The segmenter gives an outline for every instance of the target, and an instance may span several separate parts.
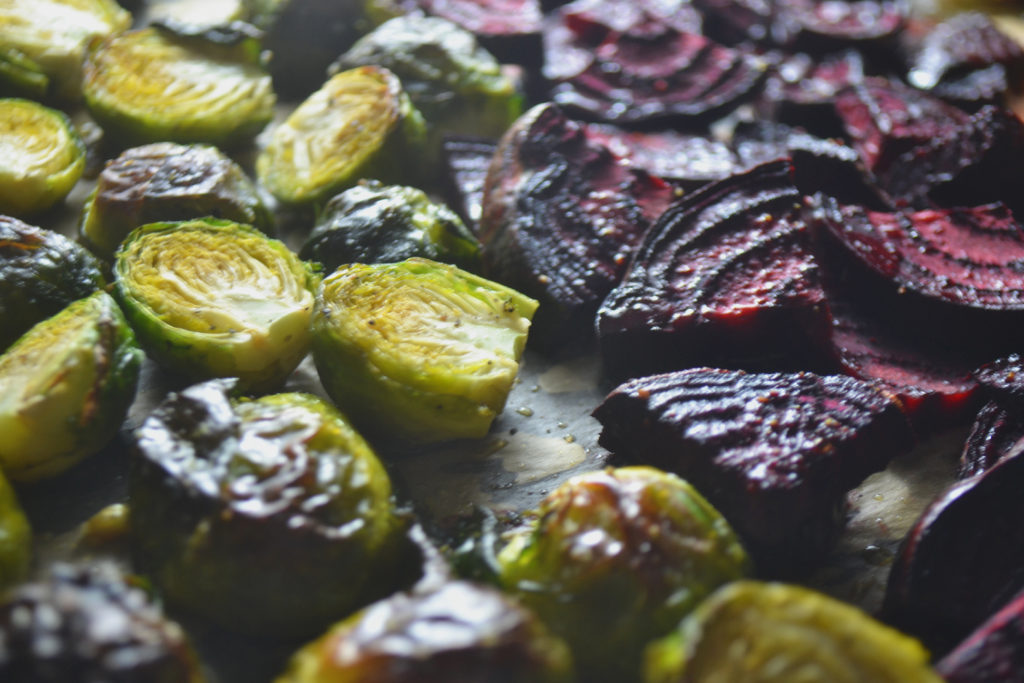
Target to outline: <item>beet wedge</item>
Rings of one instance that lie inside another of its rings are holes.
[[[845,494],[870,474],[885,468],[891,458],[910,449],[914,439],[897,400],[866,383],[845,376],[822,376],[811,373],[749,373],[720,369],[698,368],[631,380],[615,389],[593,413],[602,426],[599,443],[621,458],[659,467],[689,480],[719,509],[743,539],[762,575],[790,575],[812,569],[845,524]]]
[[[476,231],[481,216],[484,186],[488,168],[497,148],[497,141],[484,138],[445,136],[442,143],[442,160],[445,176],[442,186],[446,203],[457,212],[470,229]]]
[[[936,672],[948,683],[987,683],[998,681],[1005,683],[1024,683],[1024,591],[1021,591],[953,650],[935,665]]]
[[[801,195],[791,181],[791,163],[777,160],[705,187],[676,201],[647,232],[624,281],[607,296],[598,313],[597,325],[601,354],[608,376],[619,379],[700,365],[718,365],[762,369],[796,369],[828,365],[831,360],[829,336],[831,323],[814,258],[809,250],[809,231],[801,216]]]

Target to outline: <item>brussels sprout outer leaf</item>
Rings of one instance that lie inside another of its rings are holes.
[[[114,300],[102,290],[74,303],[56,315],[34,326],[0,357],[0,434],[5,435],[0,445],[0,465],[9,478],[15,481],[29,481],[57,474],[103,447],[116,433],[123,422],[135,394],[142,353],[137,347],[131,330]]]
[[[0,47],[0,95],[9,96],[25,97],[38,100],[44,97],[50,85],[50,80],[37,63],[15,48],[11,47]]]
[[[118,250],[115,263],[115,292],[143,347],[151,357],[168,370],[191,378],[238,377],[246,388],[256,391],[281,385],[309,350],[309,322],[313,309],[313,292],[319,276],[283,244],[244,224],[207,218],[190,221],[147,224],[133,231]]]
[[[504,405],[515,379],[536,301],[508,288],[452,266],[414,257],[400,263],[371,265],[355,264],[340,268],[323,282],[318,294],[312,329],[314,358],[323,384],[334,401],[363,428],[382,437],[421,442],[483,436]]]
[[[27,576],[32,558],[32,535],[28,520],[17,499],[16,494],[4,475],[0,471],[0,591],[8,588]]]
[[[16,99],[0,99],[0,212],[19,216],[23,216],[45,210],[64,198],[82,175],[85,163],[85,145],[65,114],[32,101]]]

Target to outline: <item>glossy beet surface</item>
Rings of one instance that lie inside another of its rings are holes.
[[[849,377],[816,375],[811,373],[767,374],[700,368],[632,380],[616,388],[593,413],[603,426],[600,443],[618,456],[657,466],[682,476],[704,493],[741,535],[761,573],[808,569],[841,528],[844,495],[871,473],[883,469],[891,458],[909,449],[912,442],[909,426],[896,401],[866,383]]]
[[[801,216],[802,198],[790,179],[791,165],[779,160],[707,186],[674,202],[646,235],[623,282],[608,295],[598,313],[597,328],[605,367],[612,377],[621,378],[703,364],[724,363],[735,366],[807,367],[827,354],[830,321],[815,262],[809,250],[809,232]]]
[[[957,479],[964,479],[986,471],[1007,455],[1024,437],[1024,416],[1019,409],[1006,409],[1000,402],[990,401],[981,408],[976,416],[966,440],[962,453],[957,465]]]
[[[953,16],[934,27],[924,38],[912,57],[908,79],[913,86],[924,89],[933,89],[949,79],[994,65],[1007,65],[1020,66],[1024,61],[1024,51],[1020,44],[998,29],[989,15],[978,12],[964,12]]]
[[[935,665],[937,672],[949,683],[983,683],[989,681],[1002,681],[1006,683],[1018,683],[1024,679],[1024,590],[1016,595],[958,646]]]
[[[1024,359],[1019,353],[1013,353],[987,363],[973,373],[976,380],[989,394],[1004,405],[1012,405],[1018,408],[1024,406]]]
[[[418,4],[430,15],[442,17],[466,29],[476,35],[481,44],[502,63],[521,63],[534,64],[540,61],[542,17],[538,0],[418,0]]]

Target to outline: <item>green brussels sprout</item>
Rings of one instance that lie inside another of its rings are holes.
[[[425,681],[446,681],[464,683],[567,683],[573,680],[571,659],[565,642],[551,635],[534,615],[495,589],[453,580],[425,593],[398,594],[379,602],[333,626],[327,633],[298,651],[277,683],[358,683],[365,680],[380,683],[419,683]]]
[[[634,681],[641,678],[643,647],[652,639],[668,633],[694,607],[721,584],[746,576],[751,567],[738,538],[723,517],[688,483],[674,475],[649,467],[627,467],[587,473],[571,478],[541,501],[534,524],[514,535],[498,555],[499,583],[536,611],[552,630],[570,643],[580,677],[597,680]]]
[[[88,250],[60,234],[29,225],[12,217],[0,216],[0,317],[5,323],[0,329],[0,350],[5,349],[35,324],[57,313],[74,301],[86,297],[105,285],[100,263]]]
[[[66,114],[28,100],[10,98],[0,100],[0,178],[0,213],[22,216],[45,210],[64,199],[82,175],[85,163],[85,146]]]
[[[132,20],[131,15],[114,0],[5,0],[0,5],[0,52],[4,52],[13,63],[20,64],[18,80],[26,75],[22,68],[44,75],[43,86],[47,93],[64,100],[76,100],[81,97],[82,63],[87,47],[92,40],[113,35],[129,28]],[[39,82],[38,74],[32,78]]]
[[[31,99],[41,99],[46,96],[50,83],[50,79],[43,71],[39,64],[20,51],[13,47],[0,45],[0,95],[7,96],[25,97]]]
[[[300,253],[303,258],[320,262],[328,274],[342,264],[394,262],[417,256],[448,263],[471,270],[480,269],[479,243],[457,215],[445,205],[433,202],[423,191],[409,186],[385,186],[377,181],[362,181],[357,185],[332,198],[325,207]]]
[[[368,65],[383,66],[397,75],[415,107],[423,114],[431,135],[430,151],[438,154],[443,133],[499,138],[522,113],[522,98],[516,82],[505,73],[495,58],[479,44],[472,33],[443,18],[408,15],[391,19],[357,41],[331,68],[337,71]]]
[[[313,309],[313,292],[318,276],[280,241],[270,239],[251,226],[224,220],[206,218],[189,221],[154,223],[138,227],[123,242],[115,257],[115,293],[144,350],[165,369],[191,378],[238,377],[246,388],[259,391],[281,385],[309,350],[309,323]]]
[[[312,328],[314,358],[322,383],[333,400],[360,428],[383,438],[425,442],[485,435],[497,414],[503,409],[517,372],[536,302],[516,291],[454,267],[425,259],[415,258],[392,264],[354,264],[341,267],[324,280],[318,292]]]
[[[32,537],[30,525],[13,489],[0,470],[0,591],[8,588],[26,577],[30,566],[32,554]]]
[[[124,420],[135,393],[142,353],[136,346],[130,329],[115,301],[101,290],[86,298],[75,302],[54,316],[35,325],[0,357],[0,435],[0,467],[12,481],[29,481],[56,475],[101,448],[114,437]]]
[[[916,640],[872,619],[859,609],[804,587],[744,580],[721,587],[684,620],[674,632],[648,645],[646,656],[645,683],[673,683],[719,681],[734,683],[855,683],[863,681],[902,683],[938,683],[942,679],[928,667],[929,652]]]
[[[87,108],[107,134],[125,144],[139,144],[160,141],[230,144],[253,137],[272,120],[276,100],[270,78],[259,63],[257,40],[250,37],[237,41],[214,41],[202,36],[180,35],[166,28],[152,26],[108,38],[92,48],[85,61],[84,95]]]
[[[288,118],[272,132],[269,142],[257,158],[256,167],[259,180],[276,198],[289,203],[305,203],[323,200],[352,185],[362,178],[377,178],[386,182],[399,182],[410,177],[416,153],[422,144],[425,133],[424,121],[404,92],[398,79],[388,70],[377,67],[360,67],[334,76],[296,108]]]
[[[312,395],[296,393],[276,394],[253,400],[231,400],[229,393],[233,380],[212,380],[169,395],[135,433],[136,456],[130,475],[130,525],[134,550],[169,602],[229,627],[254,634],[308,637],[358,608],[395,590],[402,574],[402,553],[406,520],[395,512],[388,474],[369,446],[330,404]]]
[[[110,258],[127,235],[138,226],[152,222],[180,220],[210,216],[252,225],[266,232],[272,227],[272,217],[261,200],[255,186],[236,163],[214,147],[195,145],[186,146],[165,142],[129,149],[108,163],[100,175],[96,187],[84,207],[80,230],[82,238],[94,252],[105,258]]]

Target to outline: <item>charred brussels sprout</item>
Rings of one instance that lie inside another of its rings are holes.
[[[73,100],[81,97],[82,67],[83,56],[91,40],[112,35],[127,29],[131,23],[131,15],[119,6],[115,0],[5,0],[0,6],[0,53],[6,54],[9,70],[0,68],[0,83],[9,77],[17,82],[32,73],[31,79],[47,93],[63,99]]]
[[[135,551],[169,601],[234,629],[276,636],[307,636],[396,588],[405,521],[394,510],[389,477],[371,449],[332,406],[311,395],[292,393],[271,395],[250,401],[229,399],[230,380],[213,380],[170,395],[136,432],[137,453],[130,480],[132,534]]]
[[[84,95],[88,110],[108,134],[127,145],[168,140],[182,143],[197,142],[228,144],[251,138],[271,121],[276,100],[269,77],[258,62],[258,43],[253,37],[236,42],[210,40],[202,36],[179,35],[168,29],[153,26],[115,36],[100,43],[89,54],[85,63]]]
[[[736,683],[856,683],[862,681],[902,683],[938,683],[942,680],[928,668],[928,653],[916,640],[876,621],[856,608],[808,589],[792,585],[739,581],[721,588],[680,624],[678,630],[647,647],[645,683],[673,683],[717,681]]]
[[[148,224],[133,231],[118,250],[115,261],[115,291],[144,350],[167,370],[192,378],[239,377],[246,388],[256,391],[281,385],[309,350],[309,323],[313,308],[313,292],[317,275],[281,242],[270,239],[249,225],[212,219]]]
[[[572,680],[571,658],[564,642],[548,633],[536,616],[495,590],[463,582],[451,582],[427,593],[397,595],[373,605],[331,628],[325,635],[298,651],[277,683],[355,683],[362,680],[383,683],[420,683],[428,680],[453,683],[567,683]]]
[[[164,617],[152,599],[132,578],[124,576],[109,563],[89,567],[57,564],[45,579],[19,586],[0,604],[0,680],[16,683],[200,683],[204,680],[195,654],[181,628]]]
[[[353,264],[339,268],[320,285],[312,328],[314,360],[328,394],[361,428],[386,438],[425,442],[484,435],[504,405],[515,379],[536,302],[511,289],[456,268],[425,259],[414,258],[396,264]]]
[[[32,535],[28,520],[18,501],[14,491],[0,470],[0,590],[6,589],[24,578],[28,574],[32,553]]]
[[[16,481],[27,481],[55,475],[103,447],[118,431],[134,398],[142,352],[135,345],[132,332],[114,300],[102,290],[88,297],[73,303],[54,316],[34,326],[0,357],[0,435],[0,466],[9,478]]]
[[[104,285],[99,262],[90,252],[60,234],[29,225],[10,217],[0,215],[0,318],[5,322],[0,329],[0,349],[5,349],[35,324],[57,313],[74,301],[86,297]]]
[[[165,142],[129,149],[107,164],[100,176],[96,188],[85,205],[81,226],[81,236],[97,254],[109,259],[127,235],[138,226],[159,221],[181,220],[209,216],[250,224],[264,231],[271,227],[271,217],[261,200],[254,185],[236,163],[214,147],[196,145],[186,146]]]
[[[445,205],[433,202],[422,190],[406,186],[385,186],[376,181],[365,181],[336,196],[326,205],[313,231],[300,252],[301,257],[321,262],[328,274],[342,264],[394,262],[417,256],[448,263],[472,270],[479,268],[479,244],[458,216]]]
[[[28,100],[14,99],[0,99],[0,212],[20,216],[35,213],[49,208],[66,196],[81,176],[85,165],[85,146],[65,114]]]
[[[517,534],[498,555],[500,583],[537,612],[556,634],[565,637],[573,651],[578,671],[584,679],[630,681],[640,679],[643,647],[653,638],[667,634],[700,600],[724,583],[743,577],[750,570],[747,555],[726,520],[694,489],[679,477],[648,467],[629,467],[588,473],[570,479],[542,500],[535,525]]]
[[[423,119],[404,92],[398,78],[388,70],[377,67],[361,67],[335,75],[297,107],[283,123],[273,130],[268,145],[259,155],[256,166],[259,179],[279,200],[291,203],[303,203],[323,200],[363,178],[375,178],[387,182],[409,180],[417,153],[423,142],[425,131]]]

